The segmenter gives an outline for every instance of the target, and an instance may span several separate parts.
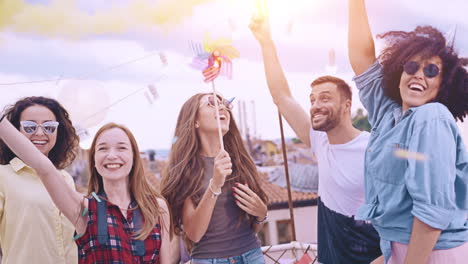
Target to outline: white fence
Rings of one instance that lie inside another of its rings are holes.
[[[317,244],[311,244],[294,241],[287,244],[281,244],[261,247],[264,254],[266,263],[269,264],[275,263],[276,264],[291,264],[296,262],[306,253],[308,253],[312,259],[312,263],[317,263]]]

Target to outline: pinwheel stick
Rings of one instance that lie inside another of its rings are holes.
[[[221,150],[224,150],[223,136],[222,134],[220,117],[219,110],[219,106],[216,91],[214,81],[212,81],[213,97],[213,99],[215,103],[216,115],[218,130],[219,138],[220,142]]]

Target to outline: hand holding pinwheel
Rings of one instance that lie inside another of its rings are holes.
[[[239,57],[239,53],[231,44],[231,40],[224,38],[220,38],[216,40],[211,39],[207,33],[204,38],[203,45],[199,43],[191,43],[191,48],[196,55],[190,66],[197,70],[201,70],[205,78],[204,82],[212,82],[220,75],[224,76],[231,80],[232,76],[232,59]]]
[[[191,43],[192,49],[196,54],[196,56],[190,65],[197,70],[201,70],[204,77],[204,81],[212,83],[213,93],[213,97],[217,98],[214,81],[219,75],[223,75],[230,79],[232,78],[232,59],[240,56],[239,53],[231,44],[231,40],[222,38],[215,40],[212,39],[206,34],[202,45],[198,43]],[[218,100],[214,100],[215,102],[216,116],[218,128],[218,131],[221,148],[224,151],[224,144],[222,138],[221,124],[220,121]]]

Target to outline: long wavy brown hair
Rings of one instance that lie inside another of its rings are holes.
[[[29,107],[36,105],[42,106],[48,108],[54,115],[59,125],[57,129],[57,139],[56,143],[49,153],[48,157],[57,169],[63,169],[70,165],[75,158],[77,149],[79,144],[79,139],[73,126],[68,113],[62,105],[54,99],[40,96],[32,96],[20,99],[16,103],[5,110],[6,117],[19,131],[20,125],[20,117],[23,111]],[[0,141],[0,164],[4,165],[9,163],[16,156],[1,139]]]
[[[117,128],[122,130],[128,137],[130,141],[133,153],[133,166],[129,174],[129,187],[130,193],[137,203],[140,209],[144,219],[142,229],[135,233],[135,239],[146,239],[158,222],[158,219],[162,212],[158,204],[157,198],[165,199],[148,183],[145,175],[139,149],[135,139],[129,129],[122,125],[114,123],[108,123],[99,129],[94,138],[90,149],[88,159],[89,157],[90,178],[88,186],[88,196],[93,192],[99,193],[101,191],[105,192],[102,177],[98,172],[95,166],[95,162],[94,157],[96,149],[96,144],[97,140],[102,133],[110,129]]]
[[[182,208],[186,199],[190,198],[195,205],[198,205],[203,195],[203,173],[204,163],[200,153],[202,145],[195,126],[201,98],[208,93],[200,93],[193,96],[186,101],[180,110],[177,122],[174,139],[169,158],[168,164],[163,172],[163,177],[161,187],[161,193],[167,200],[172,212],[171,224],[176,234],[182,234]],[[229,188],[234,185],[234,179],[239,182],[245,183],[267,204],[268,200],[267,196],[261,188],[259,175],[256,167],[244,144],[237,126],[233,117],[232,112],[228,110],[230,117],[229,131],[223,137],[225,149],[229,154],[232,162],[232,174],[227,177],[225,183]],[[253,223],[254,218],[243,211],[239,217],[239,221],[248,220]]]

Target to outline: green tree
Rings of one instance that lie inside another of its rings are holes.
[[[299,144],[303,142],[298,138],[292,138],[292,142],[295,144]]]
[[[364,115],[364,111],[362,108],[358,108],[356,113],[354,117],[352,119],[353,126],[362,131],[366,131],[370,132],[371,128],[371,126],[368,120],[368,114]]]

